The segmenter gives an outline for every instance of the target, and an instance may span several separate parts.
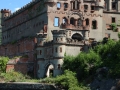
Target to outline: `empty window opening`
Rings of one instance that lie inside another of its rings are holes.
[[[62,52],[62,47],[60,47],[60,52]]]
[[[88,10],[88,5],[84,5],[84,9],[87,10]]]
[[[94,10],[95,9],[94,6],[91,6],[91,10]]]
[[[78,1],[74,1],[73,4],[73,9],[79,9],[79,2]]]
[[[89,25],[89,19],[88,18],[84,21],[86,21],[86,25]]]
[[[68,3],[64,3],[64,8],[68,8]]]
[[[54,26],[57,27],[59,26],[59,19],[60,18],[56,17],[54,19]]]
[[[57,2],[57,8],[60,9],[61,5],[61,3],[59,2]]]
[[[115,10],[116,8],[116,2],[112,2],[112,10]]]
[[[74,18],[71,18],[70,20],[70,24],[75,25]]]
[[[62,24],[67,24],[68,22],[67,18],[65,16],[62,21],[64,23]]]
[[[40,56],[42,54],[42,50],[40,50]]]
[[[60,69],[60,64],[58,64],[58,69]]]
[[[115,17],[112,17],[112,23],[115,23],[116,22]]]
[[[76,33],[72,35],[72,39],[75,39],[79,41],[83,40],[83,37],[78,33]]]
[[[97,29],[97,22],[98,21],[94,20],[92,22],[92,29]]]
[[[82,23],[81,19],[78,19],[78,24],[77,22],[78,26],[80,26],[82,25]]]

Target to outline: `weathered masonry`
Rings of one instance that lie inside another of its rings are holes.
[[[103,39],[105,37],[113,39],[118,40],[118,36],[117,35],[120,30],[120,1],[118,0],[32,0],[32,1],[17,11],[13,13],[11,13],[11,11],[6,9],[2,9],[0,15],[0,28],[2,31],[2,44],[0,47],[0,55],[3,56],[8,56],[11,58],[15,56],[27,56],[25,60],[21,59],[13,60],[13,62],[9,62],[7,70],[11,69],[11,68],[25,73],[32,73],[34,72],[34,75],[40,78],[43,77],[49,77],[51,73],[51,75],[55,76],[59,74],[61,74],[61,67],[63,63],[64,54],[71,55],[76,55],[82,51],[85,51],[89,49],[89,46],[92,41],[99,41]],[[24,71],[24,69],[20,69],[20,67],[24,68],[25,66],[25,72]]]

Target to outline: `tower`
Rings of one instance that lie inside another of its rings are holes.
[[[56,69],[54,70],[54,74],[55,76],[61,74],[61,67],[63,63],[63,60],[66,48],[65,50],[66,46],[65,47],[66,42],[66,31],[64,30],[54,30],[52,31],[53,37],[53,47],[54,51],[53,54],[54,62]]]

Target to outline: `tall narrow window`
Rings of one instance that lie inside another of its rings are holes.
[[[96,8],[93,6],[91,6],[91,10],[94,10]]]
[[[79,2],[77,0],[73,2],[73,9],[76,9],[74,10],[79,9]]]
[[[40,56],[42,54],[42,50],[40,50]]]
[[[54,26],[57,27],[59,26],[59,19],[60,18],[56,17],[54,19]]]
[[[62,52],[62,47],[60,47],[60,52]]]
[[[60,2],[57,2],[57,7],[59,10],[61,6]]]
[[[81,26],[82,24],[82,23],[81,19],[78,19],[78,26]]]
[[[94,20],[92,22],[92,29],[97,29],[97,22],[98,21]]]
[[[74,19],[75,18],[71,18],[70,20],[70,24],[74,25],[75,24]]]
[[[86,21],[86,25],[89,25],[89,19],[87,17]]]

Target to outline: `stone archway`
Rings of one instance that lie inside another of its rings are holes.
[[[72,39],[77,39],[78,41],[82,41],[83,39],[83,37],[78,33],[76,33],[72,35]]]
[[[49,77],[54,76],[54,66],[52,64],[48,64],[45,69],[45,77]]]

